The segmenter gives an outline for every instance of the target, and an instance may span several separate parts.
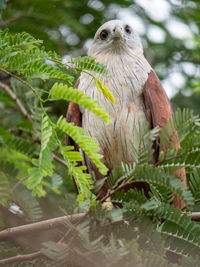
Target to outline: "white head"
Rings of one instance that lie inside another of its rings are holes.
[[[96,33],[90,49],[89,51],[89,55],[93,57],[94,57],[100,54],[114,53],[117,54],[125,52],[129,54],[133,53],[137,55],[143,53],[143,49],[142,44],[139,37],[135,31],[133,30],[132,26],[120,20],[112,20],[105,23],[98,29]]]

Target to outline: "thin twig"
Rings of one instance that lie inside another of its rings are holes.
[[[55,227],[59,227],[62,224],[67,220],[71,222],[75,222],[75,224],[79,223],[86,217],[87,213],[79,213],[81,214],[77,214],[66,216],[60,217],[52,219],[34,223],[17,227],[15,227],[1,231],[0,234],[0,239],[4,240],[4,239],[18,235],[30,233],[31,235],[33,231],[36,231],[50,229]],[[15,262],[19,262],[36,259],[36,258],[40,257],[45,256],[42,251],[39,251],[34,253],[23,255],[19,255],[12,257],[0,260],[0,266],[5,266],[3,265],[13,263]],[[187,216],[191,217],[191,219],[196,221],[200,221],[200,212],[191,212],[187,213],[183,212],[182,214],[186,214]],[[82,257],[84,256],[81,252],[76,249],[70,249],[73,251],[78,254]],[[62,243],[66,237],[69,233],[69,230],[67,233],[58,243]]]
[[[58,162],[68,168],[68,166],[66,162],[53,153],[52,154],[53,161],[54,160]]]
[[[0,87],[4,89],[9,95],[16,103],[16,104],[23,115],[31,122],[32,122],[32,118],[31,117],[28,113],[24,106],[22,104],[20,100],[19,99],[10,88],[9,86],[1,82],[0,83]]]
[[[11,192],[14,192],[18,186],[28,179],[30,176],[30,175],[27,176],[22,178],[12,187]]]
[[[29,83],[18,76],[2,68],[0,68],[0,72],[1,71],[16,79],[20,81],[25,85],[29,87],[39,99],[41,99],[37,93],[34,87],[32,87]]]
[[[161,160],[156,163],[155,162],[155,166],[158,166],[163,162],[175,159],[180,158],[186,154],[190,152],[192,152],[192,150],[188,150],[181,153],[181,154],[169,157],[170,158],[165,158]],[[197,150],[193,151],[196,152],[197,152]]]
[[[9,19],[5,21],[1,21],[0,23],[0,27],[2,27],[6,26],[11,23],[23,17],[23,14],[21,13],[17,13],[16,15]]]
[[[16,103],[16,104],[23,115],[31,122],[33,122],[33,121],[30,115],[22,104],[20,100],[19,99],[10,88],[9,86],[1,82],[0,83],[0,87],[4,89],[9,95]],[[68,167],[65,161],[60,158],[53,153],[52,154],[53,160],[55,160],[61,164],[68,168]],[[23,81],[24,81],[26,85],[28,86],[29,84],[25,82],[25,81],[20,78],[19,80],[22,82]],[[12,74],[6,71],[5,72],[10,75]],[[11,75],[16,78],[18,77],[14,75],[15,76]],[[19,185],[17,182],[16,187]],[[0,68],[0,70],[4,71],[4,70]],[[15,189],[16,188],[12,189],[14,191]],[[32,86],[30,86],[32,90]],[[34,88],[33,89],[34,91]]]
[[[68,237],[72,230],[73,229],[69,229],[64,235],[58,242],[59,243],[63,243],[66,238]],[[78,219],[76,223],[75,221],[74,227],[78,226],[78,224],[80,224],[85,218],[89,213],[90,212],[88,212],[84,213],[85,214],[81,217],[80,217],[79,221]]]
[[[5,266],[6,264],[10,264],[16,262],[28,261],[29,259],[29,261],[35,259],[39,257],[44,256],[42,252],[40,251],[34,253],[23,255],[19,255],[4,259],[0,260],[0,266]]]
[[[50,58],[49,60],[56,63],[61,65],[64,66],[65,66],[73,70],[80,71],[85,73],[92,77],[94,80],[95,76],[88,71],[84,70],[79,67],[74,67],[69,64],[74,64],[71,62],[66,62],[64,63],[59,61],[55,59]]]
[[[11,237],[13,238],[15,236],[27,234],[32,234],[34,230],[35,231],[38,231],[50,229],[55,228],[61,225],[66,221],[68,221],[72,223],[74,223],[85,217],[85,213],[78,213],[80,214],[76,214],[65,216],[63,216],[51,219],[41,221],[33,223],[15,227],[9,228],[2,231],[0,231],[0,240],[5,240]]]
[[[70,221],[72,224],[74,221],[76,226],[78,221],[79,224],[86,216],[86,213],[80,213],[78,214],[71,215],[67,216],[64,216],[47,220],[34,223],[26,225],[15,227],[4,230],[0,232],[0,240],[3,239],[3,240],[12,236],[20,235],[30,233],[31,235],[33,231],[38,231],[51,229],[57,227],[59,227],[66,222],[66,220]],[[0,260],[0,266],[4,266],[6,264],[17,262],[21,262],[29,260],[32,260],[40,257],[45,256],[42,251],[39,251],[34,253],[23,255],[19,255],[12,257]],[[61,240],[57,243],[61,243],[62,238]]]
[[[101,204],[102,203],[107,199],[118,191],[122,189],[128,185],[130,184],[130,178],[127,182],[120,184],[117,188],[112,190],[113,191],[108,192],[108,194],[104,196],[104,197],[100,199]]]

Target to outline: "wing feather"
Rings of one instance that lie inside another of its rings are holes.
[[[153,128],[157,126],[162,127],[163,125],[167,125],[168,118],[169,119],[172,115],[172,110],[171,105],[167,96],[157,76],[153,70],[150,71],[148,78],[144,86],[144,100],[147,116],[149,122],[150,128]],[[180,148],[180,144],[178,140],[178,136],[176,131],[175,130],[171,143],[171,148],[175,148],[177,150],[176,151]],[[182,168],[175,172],[175,175],[180,178],[183,182],[183,185],[186,185],[186,177],[185,170],[186,169]],[[186,205],[182,202],[176,195],[172,203],[177,207],[182,208]],[[156,147],[156,157],[154,158],[158,159],[159,151]],[[161,145],[161,150],[162,148],[162,143]],[[158,139],[157,142],[159,141]]]

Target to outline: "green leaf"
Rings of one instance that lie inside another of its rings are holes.
[[[127,165],[123,166],[124,174],[118,181],[125,180],[125,179],[131,183],[138,182],[146,182],[153,185],[157,185],[157,190],[159,190],[159,186],[166,188],[168,191],[178,195],[188,206],[193,205],[193,198],[191,193],[187,187],[186,189],[182,187],[182,181],[167,173],[165,171],[158,168],[152,165],[146,164],[138,166],[135,166],[133,163],[133,167]]]
[[[104,85],[102,81],[101,81],[96,77],[94,77],[95,84],[99,92],[103,94],[108,100],[110,103],[114,104],[115,102],[114,96],[112,94],[109,90],[107,86]]]
[[[41,152],[39,153],[42,153],[46,148],[50,140],[50,138],[52,135],[52,128],[49,122],[49,119],[47,115],[43,114],[42,118],[41,133]]]
[[[50,94],[49,92],[50,100],[58,100],[62,99],[76,103],[91,111],[96,115],[102,119],[103,119],[106,124],[112,123],[111,122],[111,121],[108,114],[106,112],[98,103],[98,101],[94,100],[90,97],[85,94],[80,90],[75,90],[75,89],[62,84],[55,83],[51,89]]]
[[[71,63],[75,64],[76,67],[84,70],[88,70],[93,72],[101,74],[103,76],[109,77],[109,73],[107,68],[106,65],[100,63],[95,61],[95,59],[89,56],[86,56],[82,57],[78,57],[74,59],[71,59]]]
[[[5,206],[7,206],[8,202],[8,201],[10,198],[10,188],[8,180],[8,177],[2,172],[0,172],[0,205]]]
[[[104,175],[106,175],[108,170],[107,167],[99,160],[103,157],[102,155],[98,153],[100,149],[98,144],[94,141],[94,139],[90,137],[85,135],[85,130],[79,127],[75,126],[74,127],[74,123],[67,123],[65,119],[61,116],[58,121],[57,123],[57,127],[74,140],[88,156],[98,168],[100,173]]]
[[[29,173],[31,176],[26,183],[28,188],[32,190],[33,194],[33,195],[44,196],[45,194],[42,183],[44,177],[53,175],[53,170],[54,166],[52,163],[52,156],[50,148],[50,137],[52,136],[53,130],[49,122],[49,117],[45,114],[44,113],[42,117],[41,134],[41,148],[40,153],[39,160],[35,159],[32,159],[32,163],[36,166],[29,169]]]
[[[93,181],[90,174],[86,172],[85,172],[87,168],[84,166],[79,166],[78,161],[82,160],[82,156],[81,156],[80,152],[72,153],[75,152],[70,150],[74,148],[72,146],[66,147],[64,147],[60,146],[60,150],[68,166],[68,174],[75,179],[79,194],[78,199],[79,202],[82,202],[87,199],[94,200],[96,199],[96,195],[95,197],[92,193],[93,185]]]

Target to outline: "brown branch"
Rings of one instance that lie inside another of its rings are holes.
[[[9,24],[23,17],[23,14],[19,13],[16,14],[16,15],[9,19],[5,21],[1,21],[0,24],[1,27],[7,26]]]
[[[62,224],[67,220],[74,224],[75,221],[75,225],[79,224],[85,218],[88,213],[80,213],[78,214],[70,215],[47,220],[30,224],[12,228],[4,230],[0,232],[0,240],[5,238],[9,238],[11,236],[28,233],[32,234],[32,231],[42,230],[51,229],[55,227],[59,227]],[[40,257],[45,256],[42,251],[39,251],[34,253],[23,255],[19,255],[12,257],[0,260],[0,266],[4,266],[6,264],[17,262],[21,262],[29,260],[32,260]],[[57,242],[62,244],[63,239],[62,237],[61,240]],[[71,228],[68,232],[68,233],[71,232]],[[66,237],[66,235],[63,236]]]
[[[43,230],[49,229],[60,226],[60,224],[63,224],[68,219],[71,223],[75,222],[75,224],[79,223],[85,218],[88,213],[79,213],[81,214],[77,214],[66,216],[60,217],[52,219],[34,223],[17,227],[15,227],[1,231],[0,234],[0,240],[1,240],[21,234],[31,233],[32,235],[32,231]],[[15,262],[19,262],[36,259],[36,258],[40,257],[45,256],[42,251],[38,251],[30,254],[23,255],[19,255],[12,257],[0,260],[0,266],[5,266],[3,265],[13,263]],[[193,212],[187,213],[183,212],[182,214],[186,214],[187,216],[191,217],[191,219],[196,221],[200,221],[200,212]],[[85,255],[84,254],[76,249],[70,249],[73,251],[78,254],[78,255],[83,257]],[[64,238],[63,238],[57,243],[62,243]],[[65,236],[66,237],[69,233],[70,229]],[[96,265],[93,263],[94,266],[98,266],[98,264]],[[88,260],[88,258],[85,259]]]
[[[40,98],[35,89],[35,88],[26,81],[24,80],[20,77],[9,71],[5,69],[0,67],[0,71],[1,71],[14,78],[18,80],[25,85],[31,89],[36,96],[40,99]]]
[[[27,176],[22,178],[12,187],[11,192],[14,192],[18,186],[28,179],[30,176],[30,175]]]
[[[13,2],[17,0],[6,0],[7,5],[8,4]]]
[[[23,255],[19,255],[4,259],[0,260],[0,266],[5,266],[5,264],[9,264],[17,262],[28,261],[30,261],[43,256],[45,257],[45,256],[42,251],[39,251],[34,253]],[[77,249],[73,248],[74,249],[70,249],[71,251],[75,253],[79,256],[84,258],[87,261],[93,264],[92,265],[92,266],[99,267],[100,265],[92,259],[91,259],[84,254],[86,253],[83,253]]]
[[[10,88],[9,86],[1,82],[0,83],[0,87],[4,89],[9,95],[16,103],[16,104],[23,115],[31,122],[32,122],[32,118],[31,117],[28,113],[26,109],[24,107],[19,99]]]
[[[200,212],[190,212],[185,214],[187,214],[187,216],[189,216],[192,220],[196,221],[200,221]]]
[[[97,261],[96,261],[91,257],[85,253],[82,252],[77,249],[74,248],[70,250],[72,251],[78,255],[78,256],[83,258],[88,262],[93,265],[90,266],[97,267],[102,266],[101,263],[100,263]]]
[[[155,166],[159,166],[162,162],[169,161],[171,160],[180,158],[188,153],[193,151],[194,150],[188,150],[186,151],[185,151],[182,153],[178,155],[172,156],[168,158],[163,159],[159,161],[156,163],[155,162]],[[196,150],[193,152],[197,152],[197,150]]]
[[[85,213],[78,213],[80,214],[76,214],[65,216],[59,217],[38,222],[24,225],[10,228],[4,230],[0,232],[0,240],[4,240],[8,238],[13,237],[18,235],[31,234],[35,231],[47,230],[58,227],[66,221],[68,221],[72,223],[76,222],[85,217]]]
[[[102,199],[100,199],[101,204],[102,203],[108,198],[114,194],[118,191],[122,189],[128,185],[129,185],[132,179],[133,178],[130,179],[126,182],[121,184],[115,189],[107,193],[109,194],[105,195]]]
[[[58,162],[68,168],[68,166],[66,162],[57,156],[53,153],[52,154],[52,159]]]
[[[8,94],[16,103],[16,104],[23,115],[31,122],[33,122],[33,121],[30,115],[22,104],[20,100],[19,99],[10,88],[9,86],[1,82],[0,83],[0,87],[4,89]],[[53,160],[55,160],[61,164],[68,168],[68,167],[65,161],[61,159],[53,153],[52,154]],[[20,185],[17,182],[16,186]],[[22,82],[21,78],[20,81]]]
[[[0,266],[5,266],[6,264],[10,264],[16,262],[26,261],[35,259],[39,257],[44,256],[42,252],[40,251],[34,253],[23,255],[19,255],[4,259],[0,260]]]

